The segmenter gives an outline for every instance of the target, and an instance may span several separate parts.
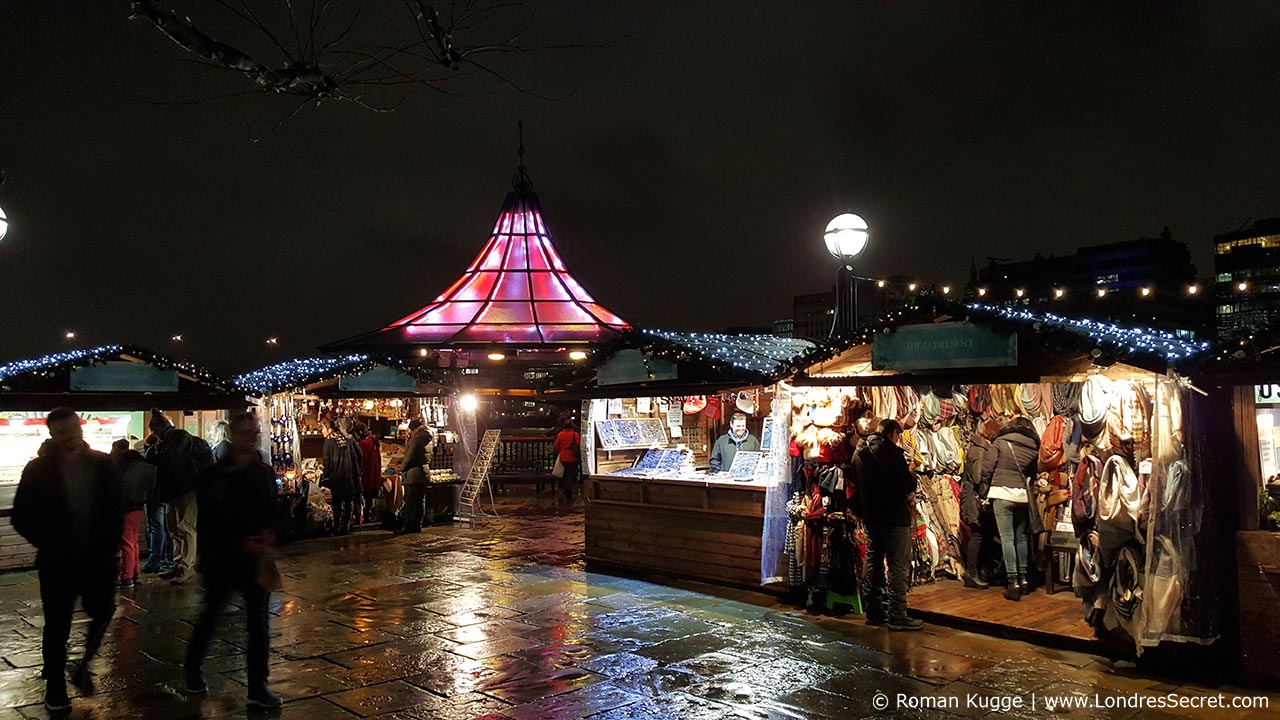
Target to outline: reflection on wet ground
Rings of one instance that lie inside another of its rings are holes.
[[[996,700],[1048,692],[1062,695],[1204,693],[1149,677],[1100,658],[933,627],[903,635],[863,626],[857,618],[815,618],[785,606],[766,594],[679,581],[661,584],[584,570],[581,508],[567,508],[518,490],[502,498],[499,518],[482,520],[475,528],[443,526],[404,538],[377,531],[298,543],[279,549],[286,590],[273,598],[271,686],[287,701],[281,714],[307,720],[365,717],[404,719],[596,718],[603,720],[670,718],[926,718],[1001,717]],[[152,578],[120,596],[117,619],[97,665],[99,695],[74,699],[76,717],[200,718],[245,716],[244,622],[231,607],[207,664],[210,694],[192,700],[178,691],[180,661],[200,602],[196,586],[174,587]],[[40,609],[34,572],[0,576],[0,718],[44,717],[39,670]],[[1064,718],[1275,717],[1279,696],[1268,711],[1202,711],[1074,710]],[[878,710],[879,696],[934,699],[916,708]],[[82,638],[87,619],[78,617],[73,639]]]

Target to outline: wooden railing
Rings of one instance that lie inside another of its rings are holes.
[[[554,437],[502,437],[496,453],[491,472],[492,476],[507,479],[527,479],[544,480],[550,477],[555,461],[553,449]]]

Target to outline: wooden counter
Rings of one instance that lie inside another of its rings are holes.
[[[1253,682],[1272,683],[1280,680],[1280,669],[1276,665],[1276,660],[1280,655],[1280,617],[1276,614],[1280,605],[1280,533],[1260,531],[1237,532],[1237,554],[1240,612],[1239,623],[1242,675]]]
[[[760,583],[762,534],[766,490],[763,484],[700,480],[666,480],[603,476],[594,476],[587,481],[587,502],[585,512],[585,541],[587,562],[759,589]]]

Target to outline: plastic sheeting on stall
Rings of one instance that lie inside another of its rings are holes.
[[[1213,579],[1215,533],[1209,531],[1213,521],[1212,490],[1209,485],[1211,459],[1207,455],[1208,440],[1203,429],[1204,420],[1192,409],[1196,404],[1185,381],[1174,376],[1158,381],[1152,416],[1152,441],[1153,471],[1147,487],[1147,516],[1143,592],[1135,636],[1139,653],[1164,641],[1210,645],[1221,635],[1216,610],[1219,603],[1217,583]]]
[[[785,566],[780,565],[788,528],[787,505],[791,470],[790,435],[792,396],[790,390],[778,384],[773,396],[770,420],[772,425],[768,445],[764,446],[770,453],[770,468],[769,479],[766,489],[762,536],[761,569],[761,584],[766,585],[785,582]]]

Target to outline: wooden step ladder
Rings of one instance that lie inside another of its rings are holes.
[[[494,429],[485,431],[473,464],[462,488],[456,520],[474,525],[474,520],[477,514],[483,514],[476,508],[479,499],[482,486],[488,488],[491,502],[493,504],[492,489],[489,483],[489,476],[493,459],[500,442],[500,430]]]

